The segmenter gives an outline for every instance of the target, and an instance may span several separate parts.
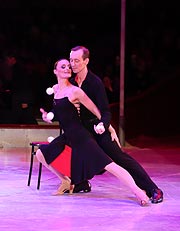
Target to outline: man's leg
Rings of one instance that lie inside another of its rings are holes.
[[[86,193],[91,191],[91,185],[89,181],[87,180],[80,183],[76,184],[75,185],[73,192],[74,193],[85,192]]]
[[[163,193],[158,187],[152,180],[144,169],[136,160],[126,153],[121,150],[115,141],[113,143],[111,140],[110,134],[106,132],[103,134],[95,137],[98,143],[101,147],[112,160],[120,166],[127,170],[131,175],[136,183],[141,189],[145,190],[149,198],[152,198],[152,203],[157,203],[162,202],[163,198]]]

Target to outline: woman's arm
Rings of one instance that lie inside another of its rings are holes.
[[[42,108],[40,108],[40,112],[42,113],[42,118],[45,122],[50,123],[52,123],[52,120],[48,118],[47,114],[48,116],[48,113]]]
[[[73,103],[76,103],[78,101],[82,104],[89,110],[99,119],[101,119],[101,115],[97,107],[92,101],[85,93],[83,90],[77,87],[74,87],[74,88],[70,97],[69,96],[69,100]]]

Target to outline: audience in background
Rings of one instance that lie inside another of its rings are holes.
[[[6,61],[12,64],[15,60],[11,57],[6,60],[4,58],[7,53],[11,54],[15,53],[18,57],[26,57],[31,65],[32,70],[36,72],[36,83],[33,87],[38,94],[40,100],[33,103],[35,114],[39,112],[38,108],[41,107],[40,103],[47,99],[43,92],[47,86],[46,84],[51,77],[48,70],[52,68],[54,61],[58,58],[59,54],[66,56],[65,48],[70,47],[77,42],[80,29],[76,23],[66,22],[61,23],[58,9],[54,9],[53,12],[44,10],[39,11],[38,8],[33,10],[34,14],[32,18],[31,10],[22,11],[20,16],[17,18],[17,12],[10,7],[0,9],[0,105],[0,113],[4,110],[10,110],[12,106],[11,101],[11,91],[16,89],[11,89],[12,67],[5,65]],[[162,3],[156,2],[156,6],[154,9],[154,3],[138,1],[138,3],[128,4],[127,8],[128,22],[127,20],[126,41],[125,80],[125,97],[133,96],[142,92],[167,75],[172,69],[177,70],[178,66],[179,48],[179,29],[177,15],[175,11],[169,9],[167,0]],[[91,32],[87,31],[86,37],[83,37],[81,43],[86,43],[95,54],[92,56],[99,60],[92,60],[92,66],[96,66],[96,70],[99,70],[99,74],[106,83],[108,82],[112,85],[108,89],[110,102],[119,101],[120,60],[119,53],[119,28],[117,25],[117,29],[113,30],[113,33],[104,34],[105,31],[100,27],[95,36],[96,44],[91,37]],[[153,8],[153,19],[149,14],[151,8]],[[92,21],[87,21],[87,28],[91,25]],[[110,73],[103,72],[107,68]],[[44,87],[40,86],[43,81]],[[8,20],[3,19],[8,18]],[[25,63],[20,64],[25,65]]]

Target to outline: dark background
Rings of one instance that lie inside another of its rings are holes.
[[[27,93],[29,102],[32,107],[32,112],[34,117],[39,117],[39,107],[44,107],[48,110],[50,107],[50,97],[46,95],[45,89],[50,86],[55,82],[55,78],[52,72],[54,62],[61,57],[68,57],[71,47],[78,45],[83,45],[88,47],[91,53],[91,57],[89,67],[102,78],[107,75],[114,81],[118,92],[119,65],[116,61],[120,53],[120,16],[121,10],[120,8],[121,0],[88,0],[84,1],[80,0],[74,1],[40,0],[36,1],[10,0],[4,1],[0,0],[0,62],[1,67],[0,71],[1,97],[2,104],[1,105],[1,116],[0,123],[12,123],[12,120],[6,116],[12,114],[11,92],[21,92],[21,97]],[[126,2],[126,16],[125,83],[125,108],[129,109],[129,102],[132,97],[139,97],[147,90],[161,83],[168,79],[176,85],[176,80],[179,75],[179,50],[180,46],[178,1],[130,0]],[[24,68],[16,70],[16,77],[13,77],[15,71],[9,68],[8,73],[13,72],[13,75],[4,76],[3,70],[8,68],[4,65],[4,61],[6,56],[14,56],[17,60]],[[173,108],[171,108],[171,114],[178,115],[176,102],[173,102]],[[172,95],[178,92],[164,91],[163,95]],[[172,105],[172,98],[166,97],[167,105]],[[14,123],[29,123],[26,119],[23,121],[14,121]],[[161,97],[160,103],[163,101],[162,92],[157,89]],[[143,106],[145,109],[147,104],[145,99]],[[137,106],[136,115],[139,110]],[[115,102],[120,100],[117,97]],[[158,98],[158,93],[154,93]],[[165,112],[160,117],[164,117]],[[136,105],[137,101],[133,104]]]

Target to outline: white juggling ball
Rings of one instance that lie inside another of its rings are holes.
[[[49,112],[48,114],[47,112],[47,118],[48,120],[52,120],[54,117],[54,113],[53,112]]]
[[[52,95],[54,92],[53,88],[50,87],[46,89],[46,93],[49,95]]]
[[[49,143],[53,141],[54,139],[55,138],[51,136],[47,138],[47,140]]]
[[[95,127],[98,129],[100,129],[104,130],[104,128],[103,124],[99,124]]]

